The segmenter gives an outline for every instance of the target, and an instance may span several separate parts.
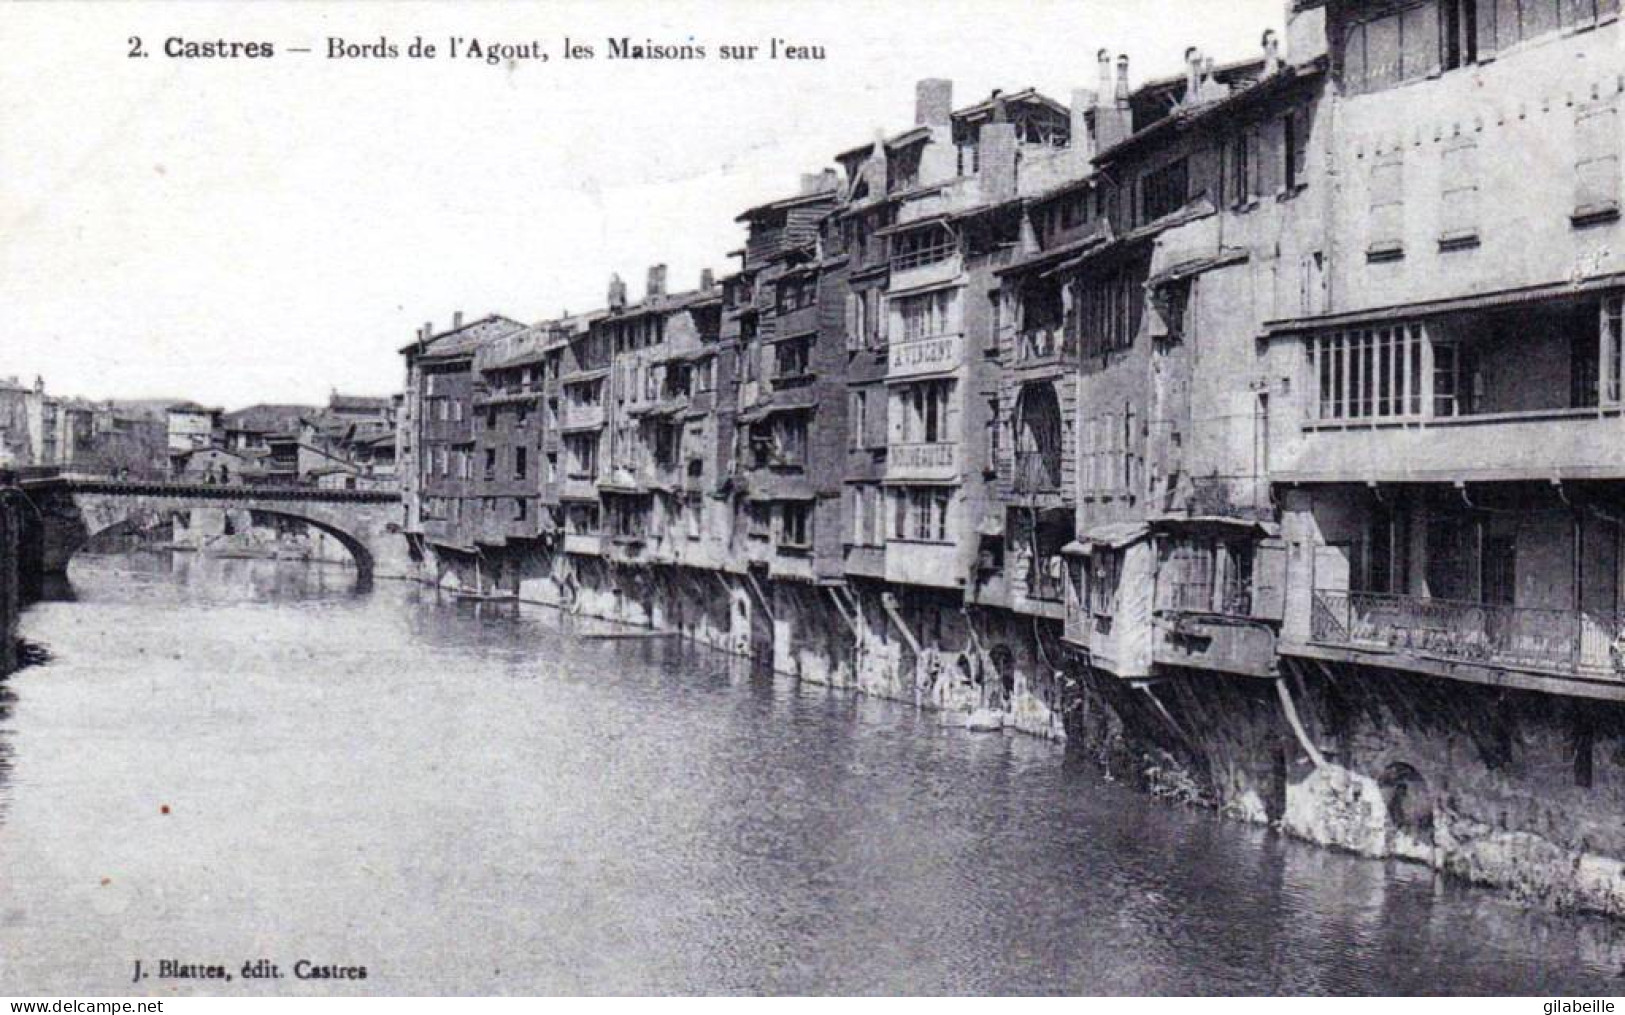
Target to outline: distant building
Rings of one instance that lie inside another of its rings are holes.
[[[167,433],[167,448],[172,455],[211,446],[220,434],[223,414],[223,409],[215,407],[207,407],[188,401],[170,405],[166,411]]]

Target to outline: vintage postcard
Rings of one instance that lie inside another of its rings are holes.
[[[1625,30],[1614,0],[954,0],[612,3],[16,4],[0,10],[0,995],[74,1004],[299,995],[1537,995],[1551,1012],[1605,1011],[1625,972]]]

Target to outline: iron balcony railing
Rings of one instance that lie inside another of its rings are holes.
[[[1388,594],[1321,590],[1314,593],[1310,639],[1322,644],[1407,651],[1481,664],[1625,679],[1625,624],[1618,613],[1517,607]]]

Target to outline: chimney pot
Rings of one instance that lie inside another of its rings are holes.
[[[1098,85],[1096,95],[1096,100],[1100,107],[1109,107],[1112,103],[1114,92],[1112,72],[1112,55],[1107,49],[1103,48],[1097,52],[1098,76]]]
[[[667,267],[664,263],[650,266],[647,273],[646,296],[652,298],[658,298],[666,295],[666,283]]]
[[[434,333],[433,330],[432,321],[427,320],[424,322],[423,329],[425,339],[432,337]]]
[[[1130,98],[1129,79],[1129,58],[1127,54],[1123,54],[1118,57],[1117,64],[1117,77],[1115,89],[1115,96],[1118,107],[1128,108]]]
[[[714,275],[712,269],[706,268],[701,271],[699,288],[703,291],[710,291],[714,286]]]
[[[454,312],[453,319],[452,330],[460,329],[463,325],[463,320],[464,318],[463,311],[459,310]]]

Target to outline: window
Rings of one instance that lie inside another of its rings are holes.
[[[1065,305],[1062,286],[1056,282],[1042,282],[1023,289],[1021,300],[1021,331],[1016,344],[1016,357],[1019,362],[1053,355],[1061,350],[1064,328]]]
[[[941,379],[897,387],[893,400],[895,443],[903,444],[955,442],[957,436],[956,381],[952,379]]]
[[[1620,126],[1617,106],[1602,106],[1577,110],[1575,128],[1576,172],[1575,208],[1572,217],[1573,224],[1582,225],[1618,219],[1620,209]]]
[[[774,347],[775,369],[774,377],[778,380],[790,380],[808,377],[811,373],[811,355],[815,335],[802,335],[776,343]]]
[[[880,546],[884,544],[884,531],[882,506],[882,492],[880,486],[869,484],[850,486],[851,496],[852,544],[858,546]]]
[[[957,236],[943,224],[914,230],[894,236],[891,263],[892,271],[902,271],[946,260],[957,250]]]
[[[1442,151],[1441,182],[1442,196],[1440,245],[1444,250],[1475,245],[1478,233],[1478,175],[1476,142],[1469,138],[1462,138],[1449,143]]]
[[[902,341],[909,341],[933,337],[949,333],[953,328],[954,300],[958,290],[943,289],[917,295],[899,298],[895,302],[902,331]]]
[[[815,276],[785,280],[779,284],[777,292],[777,312],[781,315],[816,305],[817,299],[817,282]]]
[[[849,392],[849,412],[848,427],[851,450],[860,450],[866,446],[868,392],[863,390]]]
[[[778,415],[775,420],[772,432],[774,452],[772,464],[798,466],[806,464],[807,447],[808,421],[806,415],[799,413]]]
[[[1282,142],[1282,191],[1288,195],[1308,185],[1307,164],[1309,124],[1308,110],[1300,108],[1291,111],[1281,118]]]
[[[1098,495],[1123,495],[1135,489],[1140,473],[1139,414],[1132,404],[1125,401],[1120,412],[1106,412],[1084,420],[1083,490]]]
[[[526,478],[527,474],[528,460],[527,448],[521,446],[514,449],[514,478],[522,480]]]
[[[810,536],[812,509],[811,503],[788,503],[781,504],[782,529],[780,542],[783,547],[803,549],[809,548],[811,544]]]
[[[1604,299],[1601,310],[1601,371],[1603,398],[1608,404],[1616,404],[1622,400],[1622,367],[1625,363],[1625,350],[1622,346],[1622,336],[1625,332],[1622,328],[1622,305],[1625,299],[1619,296],[1614,296]]]
[[[516,497],[514,500],[514,518],[518,521],[525,521],[527,518],[527,501],[521,497]]]
[[[1436,73],[1440,64],[1440,42],[1437,0],[1426,1],[1349,27],[1346,34],[1344,52],[1344,79],[1350,93],[1375,91]]]
[[[1091,557],[1091,574],[1087,583],[1089,592],[1090,611],[1098,617],[1111,617],[1115,612],[1118,585],[1121,572],[1122,557],[1120,551],[1098,548]]]
[[[1441,32],[1443,69],[1448,70],[1476,63],[1478,59],[1478,0],[1442,0],[1442,19]],[[1488,4],[1494,0],[1483,0]]]
[[[1404,222],[1404,166],[1402,149],[1395,150],[1374,156],[1371,166],[1368,185],[1370,205],[1368,259],[1389,260],[1403,256]]]
[[[1248,129],[1240,132],[1231,139],[1228,147],[1226,171],[1226,198],[1233,207],[1246,206],[1256,198],[1258,191],[1258,135],[1256,129]]]
[[[1140,222],[1154,221],[1182,208],[1188,199],[1189,175],[1188,160],[1182,158],[1165,166],[1147,173],[1140,178]]]
[[[1148,275],[1149,263],[1144,261],[1118,269],[1104,276],[1086,281],[1082,286],[1079,319],[1085,353],[1091,355],[1101,355],[1131,347],[1140,330],[1145,296],[1144,284]]]
[[[948,541],[947,515],[951,492],[945,488],[897,488],[893,493],[893,537],[902,540],[942,543]]]
[[[1422,414],[1424,331],[1420,325],[1410,324],[1329,334],[1310,340],[1311,374],[1318,386],[1318,417],[1323,420],[1412,417]],[[1440,362],[1435,346],[1435,375],[1436,385]]]

